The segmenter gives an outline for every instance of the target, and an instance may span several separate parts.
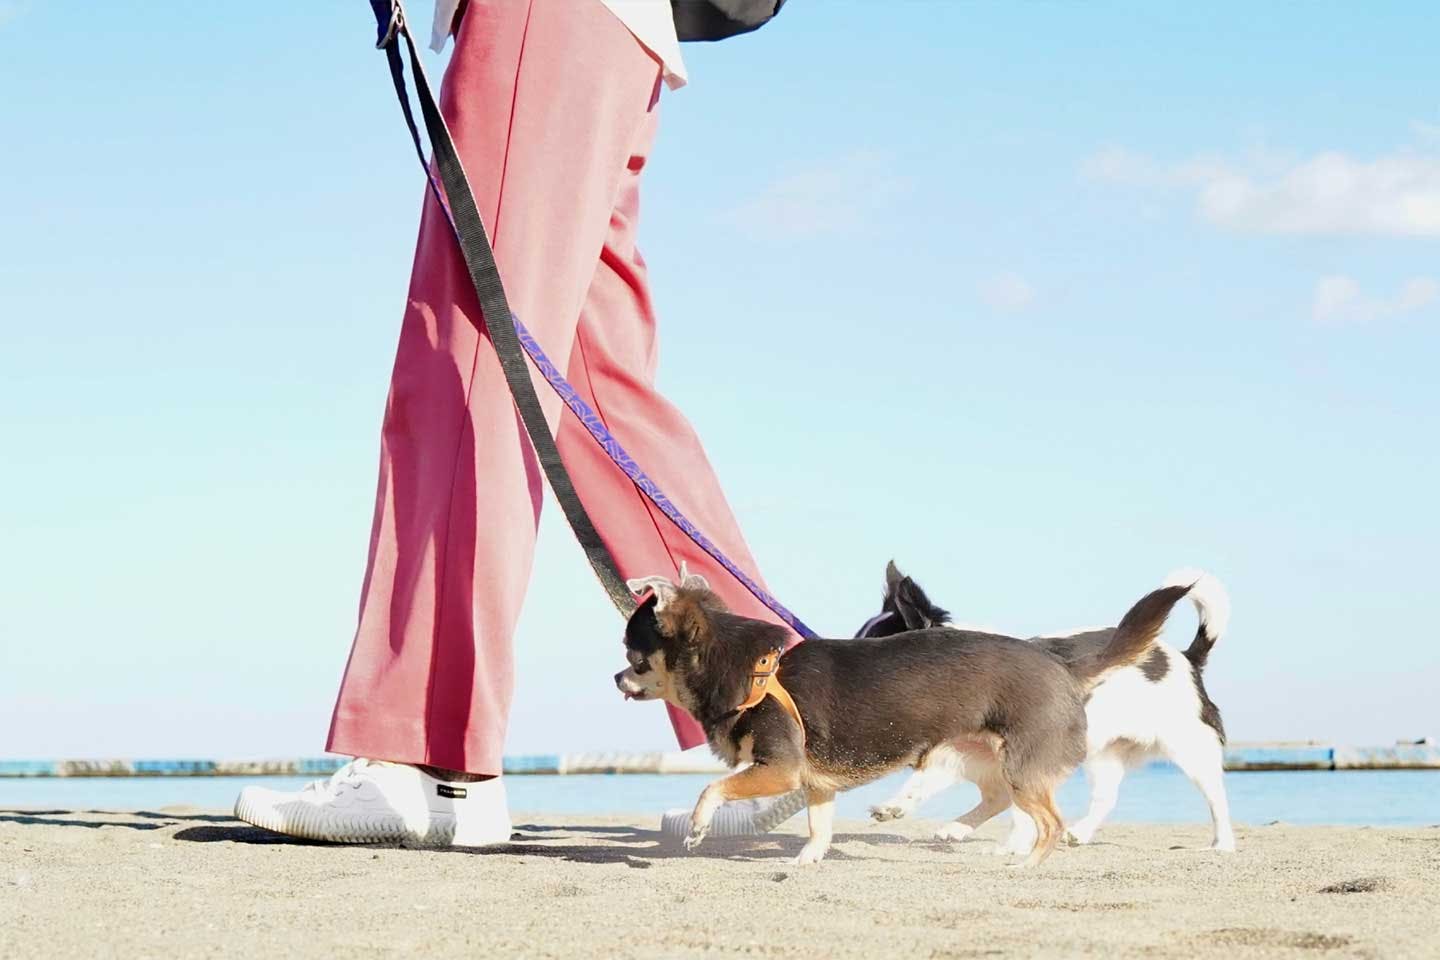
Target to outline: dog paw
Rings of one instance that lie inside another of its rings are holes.
[[[1067,844],[1071,846],[1076,846],[1088,844],[1093,838],[1094,830],[1078,825],[1067,829],[1064,835],[1064,839]]]
[[[974,828],[962,823],[953,821],[943,825],[937,829],[934,835],[937,840],[950,841],[961,841],[972,833]]]
[[[1027,857],[1034,850],[1034,841],[1028,837],[1022,837],[1018,839],[1012,835],[1004,840],[997,842],[990,852],[995,857]]]
[[[1232,838],[1225,840],[1217,840],[1212,844],[1211,849],[1216,852],[1228,854],[1232,854],[1236,852],[1235,840]]]
[[[793,860],[792,863],[798,866],[818,863],[825,855],[828,849],[828,845],[813,846],[807,843]]]
[[[898,802],[889,802],[870,807],[869,812],[871,817],[876,821],[881,822],[904,818],[909,812],[907,808]]]

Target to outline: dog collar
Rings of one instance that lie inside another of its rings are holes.
[[[780,682],[777,673],[781,650],[776,649],[760,657],[756,662],[752,671],[749,692],[746,698],[734,711],[737,715],[756,706],[767,696],[773,696],[800,727],[802,747],[807,739],[804,722],[792,697]]]

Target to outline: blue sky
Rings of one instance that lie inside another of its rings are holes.
[[[662,319],[662,385],[698,425],[773,589],[814,627],[846,635],[875,609],[884,562],[893,556],[960,617],[1024,633],[1112,621],[1174,567],[1205,566],[1227,582],[1236,612],[1207,676],[1235,739],[1318,737],[1365,743],[1439,732],[1440,644],[1432,624],[1440,478],[1440,91],[1433,73],[1434,6],[1045,4],[793,2],[774,24],[755,36],[686,50],[692,85],[666,99],[659,146],[648,170],[642,236]],[[0,757],[318,753],[353,627],[374,489],[378,428],[423,190],[363,4],[150,4],[143,18],[118,8],[0,2],[5,149],[0,150],[0,611]],[[622,703],[611,687],[621,628],[551,508],[517,645],[519,686],[509,751],[663,748],[671,744],[658,707]]]

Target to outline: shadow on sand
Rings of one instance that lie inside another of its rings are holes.
[[[74,827],[92,829],[107,827],[115,827],[138,830],[156,830],[165,828],[165,823],[136,822],[121,820],[99,819],[74,819],[78,815],[91,816],[114,816],[100,811],[45,811],[41,812],[21,811],[0,811],[0,821],[28,825]],[[66,817],[62,819],[54,814]]]
[[[387,849],[409,849],[436,854],[496,856],[503,855],[559,859],[569,862],[596,864],[621,864],[644,869],[653,861],[689,858],[724,859],[739,862],[783,862],[795,856],[805,841],[803,836],[777,835],[755,838],[710,838],[697,854],[689,854],[679,842],[654,830],[612,825],[552,825],[516,824],[510,843],[482,848],[451,847],[432,848],[402,844],[380,844],[363,846]],[[175,840],[200,843],[231,842],[244,844],[330,846],[322,842],[296,839],[234,821],[222,824],[186,827],[174,835]],[[836,834],[835,843],[859,842],[869,845],[908,844],[912,841],[896,834]],[[863,859],[832,848],[826,859],[843,860]],[[596,843],[574,843],[569,840],[600,841]]]
[[[156,830],[188,821],[201,821],[218,823],[235,822],[229,815],[207,814],[171,813],[152,811],[125,811],[71,810],[7,809],[0,811],[0,821],[26,825],[57,826],[97,829],[103,827],[115,827],[138,830]],[[145,822],[135,822],[131,819],[100,819],[96,818],[138,818]]]
[[[624,864],[637,868],[648,868],[652,861],[691,858],[723,859],[738,862],[784,862],[797,855],[806,838],[788,833],[749,838],[709,838],[697,854],[688,853],[678,841],[657,831],[621,825],[550,825],[517,823],[508,844],[479,848],[454,847],[436,848],[403,844],[368,844],[362,846],[444,854],[537,857],[592,864]],[[247,824],[225,814],[148,811],[128,812],[0,809],[0,821],[28,825],[98,829],[106,826],[147,832],[178,827],[172,838],[187,843],[235,843],[257,845],[336,846],[325,842],[291,837]],[[833,838],[836,844],[860,843],[870,846],[927,844],[889,833],[839,833]],[[832,847],[826,858],[840,861],[862,859]]]

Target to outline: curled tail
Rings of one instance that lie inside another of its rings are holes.
[[[1176,603],[1190,592],[1190,585],[1174,585],[1160,588],[1144,596],[1125,614],[1106,646],[1097,652],[1072,663],[1071,670],[1076,677],[1093,685],[1107,672],[1136,663],[1146,655],[1162,631],[1169,614]]]
[[[1165,581],[1165,586],[1188,586],[1190,598],[1194,604],[1200,621],[1194,639],[1184,653],[1196,671],[1202,671],[1206,664],[1210,651],[1225,633],[1230,615],[1230,604],[1228,594],[1219,580],[1212,575],[1199,570],[1185,569],[1170,574]]]

